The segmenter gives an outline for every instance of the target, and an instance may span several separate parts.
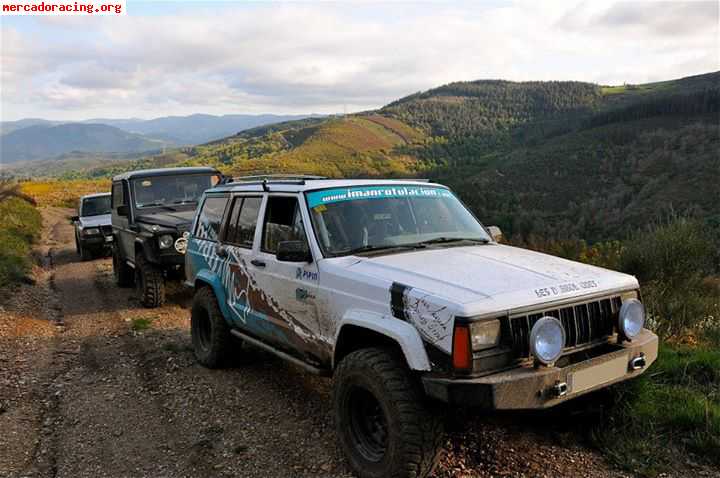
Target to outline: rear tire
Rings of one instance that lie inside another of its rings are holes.
[[[191,335],[194,355],[201,364],[209,368],[219,368],[226,364],[230,356],[233,343],[229,328],[220,310],[215,296],[211,288],[204,287],[196,291],[193,301],[191,316]]]
[[[440,417],[431,410],[418,382],[411,374],[403,359],[393,349],[365,348],[351,353],[342,360],[336,371],[333,394],[337,435],[348,462],[356,474],[362,478],[422,478],[428,476],[436,465],[444,436]]]
[[[123,289],[134,285],[134,270],[120,257],[114,247],[112,253],[113,272],[116,284]]]
[[[162,270],[147,261],[141,253],[136,256],[135,265],[135,282],[138,298],[142,305],[148,308],[154,308],[162,306],[165,301],[165,281]]]

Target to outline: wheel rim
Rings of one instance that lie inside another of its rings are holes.
[[[211,339],[211,324],[207,312],[203,309],[195,311],[193,318],[194,331],[197,338],[197,345],[204,351],[209,350]]]
[[[387,419],[379,401],[371,392],[361,387],[353,387],[349,392],[347,403],[349,418],[349,430],[353,445],[365,459],[371,462],[380,462],[383,458],[387,448],[388,426]]]

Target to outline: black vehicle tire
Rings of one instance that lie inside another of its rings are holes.
[[[203,287],[195,293],[192,306],[191,317],[191,337],[195,357],[203,365],[209,368],[219,368],[228,363],[233,343],[229,327],[220,310],[215,296],[211,288]]]
[[[364,348],[351,353],[342,360],[335,373],[333,394],[336,429],[342,448],[352,469],[360,478],[423,478],[430,474],[437,462],[444,436],[442,425],[439,415],[431,410],[420,384],[411,374],[403,359],[394,350],[378,348]]]
[[[165,301],[165,281],[162,270],[146,260],[141,253],[136,256],[135,263],[135,284],[139,300],[144,307],[151,308],[161,307]]]
[[[113,266],[113,272],[116,284],[123,289],[134,285],[134,271],[125,261],[120,258],[114,247],[111,253]]]
[[[92,259],[93,258],[93,254],[91,250],[87,247],[83,246],[84,245],[80,242],[78,245],[79,249],[79,254],[82,261],[88,261]]]

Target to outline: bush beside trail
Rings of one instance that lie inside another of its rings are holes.
[[[40,236],[42,224],[40,213],[30,199],[20,192],[14,184],[3,182],[0,186],[0,245],[0,291],[24,278],[32,265],[31,254],[30,255],[32,245]]]

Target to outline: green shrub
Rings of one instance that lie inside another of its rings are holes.
[[[718,289],[706,278],[714,273],[716,249],[708,229],[701,222],[681,217],[673,217],[667,222],[653,225],[636,233],[625,243],[620,259],[621,270],[636,275],[642,285],[643,300],[649,312],[649,325],[664,338],[678,338],[696,334],[702,324],[718,316]]]
[[[36,241],[39,237],[42,225],[40,213],[32,204],[18,197],[11,197],[0,201],[0,255],[0,288],[4,288],[22,279],[27,273],[32,264],[30,256],[32,243]]]

